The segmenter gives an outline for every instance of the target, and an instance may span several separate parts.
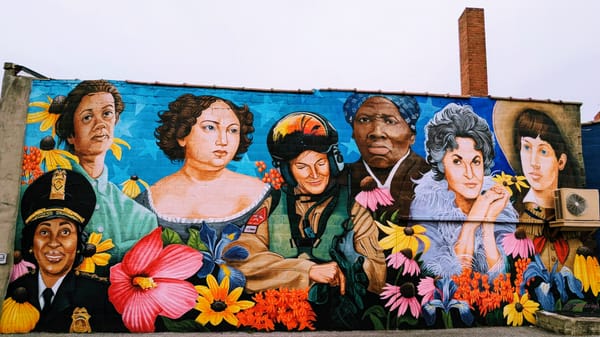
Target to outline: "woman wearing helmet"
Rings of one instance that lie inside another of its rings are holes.
[[[273,165],[278,168],[284,180],[280,201],[269,217],[269,250],[283,256],[288,263],[293,263],[291,272],[283,271],[278,277],[301,272],[308,276],[298,279],[297,288],[311,286],[309,300],[318,303],[326,303],[323,314],[328,316],[328,327],[344,321],[345,327],[357,328],[351,324],[360,320],[352,317],[352,323],[344,313],[353,304],[360,313],[362,300],[356,301],[357,297],[364,297],[366,289],[377,295],[383,286],[385,278],[385,260],[383,252],[377,241],[377,229],[368,210],[351,201],[347,181],[348,175],[344,172],[344,162],[338,147],[338,133],[330,122],[318,114],[311,112],[292,112],[275,123],[268,133],[267,146],[273,160]]]

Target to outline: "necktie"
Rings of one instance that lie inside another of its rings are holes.
[[[51,288],[47,288],[43,291],[42,295],[44,300],[44,306],[42,310],[44,312],[50,311],[49,310],[51,305],[51,301],[54,294]]]

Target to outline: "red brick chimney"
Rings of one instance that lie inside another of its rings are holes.
[[[488,96],[487,69],[485,33],[484,10],[481,8],[465,8],[459,19],[459,33],[460,55],[461,77],[461,94],[468,96]]]

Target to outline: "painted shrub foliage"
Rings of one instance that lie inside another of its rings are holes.
[[[408,329],[536,324],[536,311],[598,313],[600,270],[591,229],[563,230],[550,224],[556,220],[554,189],[585,187],[578,107],[570,104],[493,99],[359,92],[336,90],[283,91],[160,85],[114,81],[34,80],[31,88],[21,180],[23,192],[44,173],[59,169],[75,171],[87,178],[94,191],[95,211],[83,229],[76,258],[70,267],[54,274],[58,282],[47,284],[47,271],[62,258],[58,239],[39,255],[32,251],[40,225],[22,217],[16,218],[15,263],[0,318],[1,333],[40,331],[126,331],[275,331]],[[72,278],[101,283],[86,294],[68,289]],[[93,295],[109,303],[105,312],[93,312],[80,298]],[[55,296],[43,300],[39,289],[53,288]],[[51,326],[50,316],[69,324]]]

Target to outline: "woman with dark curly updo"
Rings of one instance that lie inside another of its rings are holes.
[[[213,96],[195,96],[191,94],[184,94],[169,104],[169,110],[159,114],[161,125],[156,128],[155,135],[158,145],[171,161],[182,161],[186,158],[185,147],[179,144],[179,140],[190,134],[199,116],[215,102],[221,101],[227,105],[232,110],[239,121],[239,145],[232,160],[240,160],[242,154],[247,152],[252,140],[249,136],[254,130],[253,123],[253,115],[249,110],[247,106],[237,107],[230,101]]]
[[[183,161],[182,167],[176,172],[159,180],[147,190],[138,196],[136,200],[157,214],[161,226],[172,229],[178,233],[185,242],[189,236],[189,228],[200,229],[204,222],[217,231],[218,237],[226,225],[232,223],[242,227],[255,211],[259,210],[270,194],[270,187],[257,178],[235,172],[227,168],[231,160],[239,160],[248,149],[252,141],[250,135],[254,130],[252,113],[247,106],[239,107],[229,100],[213,96],[197,96],[185,93],[169,104],[167,111],[159,113],[159,124],[154,133],[159,147],[171,161]]]
[[[258,228],[266,228],[271,201],[271,186],[254,177],[232,171],[226,167],[233,160],[239,160],[251,144],[250,134],[254,131],[252,113],[247,106],[239,107],[229,100],[213,96],[199,96],[184,94],[168,105],[169,110],[159,113],[159,124],[154,133],[158,145],[171,161],[183,161],[181,168],[174,173],[162,178],[139,195],[136,200],[157,215],[160,226],[176,232],[184,243],[199,239],[210,249],[203,261],[203,267],[197,274],[200,282],[210,274],[217,276],[219,283],[225,277],[229,278],[231,289],[246,286],[246,278],[239,268],[246,263],[253,263],[264,254],[269,255],[268,249],[262,246],[262,231]],[[234,268],[231,264],[232,260],[242,262]],[[263,247],[259,252],[255,247]]]

